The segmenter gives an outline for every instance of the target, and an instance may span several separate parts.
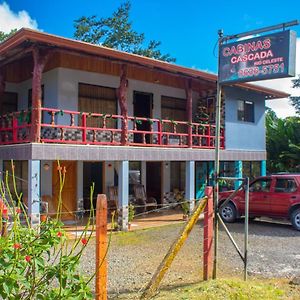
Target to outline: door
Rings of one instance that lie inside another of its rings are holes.
[[[272,194],[271,200],[271,211],[273,216],[284,217],[288,217],[288,212],[290,207],[293,202],[300,198],[298,193],[297,190],[297,185],[294,179],[295,178],[276,178],[275,184],[274,191]]]
[[[84,209],[88,211],[91,207],[90,194],[90,189],[93,183],[94,183],[93,204],[94,209],[96,206],[96,201],[97,195],[103,193],[103,162],[84,162],[83,165],[83,187]]]
[[[63,220],[70,219],[74,219],[74,211],[76,211],[77,203],[77,161],[60,161],[60,165],[63,171],[65,167],[66,172],[65,181],[62,192],[62,216],[61,216]],[[57,211],[60,185],[60,179],[58,170],[58,166],[57,162],[53,162],[52,185],[53,197],[53,201]]]
[[[162,200],[162,178],[161,173],[162,166],[161,162],[147,162],[146,165],[146,191],[147,197],[154,197],[157,201],[158,205],[162,203],[161,198]]]
[[[153,100],[153,94],[148,93],[144,93],[135,91],[134,94],[133,105],[134,103],[134,117],[152,118]],[[142,131],[150,131],[151,129],[151,125],[149,121],[141,121],[136,123],[137,129],[137,130]],[[134,142],[137,143],[143,143],[143,134],[141,133],[136,133],[138,134],[134,134]],[[145,135],[146,143],[150,143],[151,139],[150,133]]]
[[[266,216],[271,214],[271,207],[270,203],[271,199],[271,185],[272,181],[271,178],[260,178],[252,183],[249,188],[249,213],[253,215],[262,216]]]

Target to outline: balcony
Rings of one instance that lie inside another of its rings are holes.
[[[34,124],[40,129],[40,143],[47,143],[70,144],[95,145],[126,146],[176,148],[214,149],[215,145],[215,135],[216,131],[214,125],[204,123],[192,123],[181,121],[169,120],[165,120],[154,118],[132,117],[126,117],[119,115],[113,115],[72,111],[48,108],[41,108],[42,120],[41,124]],[[0,116],[0,145],[27,143],[32,142],[31,133],[32,124],[30,111],[21,111]],[[221,127],[220,147],[224,149],[224,129]]]

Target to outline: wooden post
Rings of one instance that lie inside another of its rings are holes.
[[[31,125],[32,123],[31,130],[31,142],[40,142],[41,126],[41,107],[42,91],[41,87],[42,75],[43,71],[49,57],[49,51],[43,52],[39,49],[36,46],[33,50],[33,59],[34,63],[32,83],[32,106]]]
[[[127,90],[128,86],[127,73],[127,65],[123,64],[121,68],[120,85],[117,91],[119,104],[120,105],[121,113],[122,117],[123,115],[122,123],[121,144],[123,145],[127,145],[128,143],[128,117],[127,96]]]
[[[3,101],[1,101],[2,96],[3,97],[5,90],[5,77],[3,72],[4,71],[0,69],[0,113],[1,111],[0,115],[1,113],[2,115],[3,111],[2,105]]]
[[[207,199],[207,204],[204,211],[204,231],[203,252],[203,279],[208,281],[211,277],[212,279],[213,261],[213,189],[211,186],[207,186],[205,190],[205,195],[207,196],[208,200]]]
[[[108,245],[107,240],[107,200],[105,194],[100,194],[97,196],[96,211],[96,279],[95,286],[96,284],[96,289],[95,300],[107,300],[107,250]]]
[[[86,125],[87,125],[86,120],[86,114],[82,114],[81,119],[81,126],[83,127],[82,132],[82,141],[85,145],[86,141],[86,132],[87,134]]]
[[[185,87],[186,95],[186,109],[188,124],[189,122],[188,129],[188,147],[190,147],[191,148],[193,143],[192,138],[192,127],[191,125],[193,120],[192,113],[193,115],[192,108],[192,81],[191,79],[186,82],[186,89]]]
[[[160,283],[167,271],[170,267],[177,254],[183,245],[185,241],[188,237],[192,229],[198,220],[200,215],[203,211],[207,203],[207,199],[203,198],[191,217],[181,232],[179,237],[172,245],[163,260],[160,264],[149,283],[141,297],[141,299],[150,299],[155,293],[159,287]]]

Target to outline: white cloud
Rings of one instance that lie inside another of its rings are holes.
[[[300,96],[300,88],[296,89],[292,88],[292,78],[286,78],[282,79],[268,80],[255,83],[257,84],[282,91],[290,94],[294,96]],[[289,100],[286,98],[282,99],[279,99],[266,101],[266,105],[271,108],[276,112],[277,116],[283,118],[289,116],[295,115],[295,111],[293,107],[289,104]],[[300,38],[298,38],[296,48],[296,75],[300,74]]]
[[[14,12],[10,9],[9,5],[5,2],[3,2],[0,6],[0,31],[2,31],[6,33],[8,33],[13,29],[19,29],[23,27],[31,28],[33,29],[37,29],[38,27],[37,21],[31,18],[27,11],[23,10],[18,12]]]

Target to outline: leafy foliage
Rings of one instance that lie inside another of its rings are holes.
[[[7,34],[2,31],[0,31],[0,43],[7,39],[8,38],[12,35],[18,30],[16,29],[11,30],[8,34],[7,32]]]
[[[284,119],[278,118],[272,109],[268,109],[266,116],[266,124],[267,134],[266,141],[267,145],[268,163],[268,169],[271,173],[276,172],[299,172],[300,166],[300,117],[288,117]]]
[[[95,15],[88,17],[84,16],[74,21],[75,32],[74,35],[75,38],[89,43],[98,44],[107,47],[152,58],[169,62],[175,62],[175,59],[168,54],[162,54],[158,48],[162,43],[159,41],[151,40],[146,47],[142,46],[145,42],[145,37],[144,33],[139,33],[134,30],[129,16],[131,7],[131,4],[128,0],[123,3],[120,6],[110,17],[98,19]]]
[[[294,107],[296,111],[297,114],[300,114],[300,96],[291,96],[290,98],[290,102]],[[300,88],[300,76],[299,74],[298,78],[292,81],[293,83],[293,88]]]

